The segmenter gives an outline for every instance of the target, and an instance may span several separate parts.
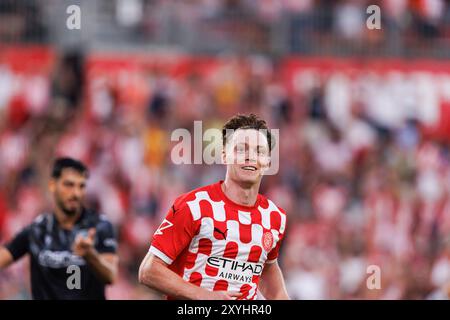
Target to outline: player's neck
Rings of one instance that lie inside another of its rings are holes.
[[[222,190],[227,197],[232,201],[240,205],[247,206],[254,206],[257,200],[258,193],[259,191],[259,187],[260,183],[255,184],[247,186],[241,185],[238,183],[227,177],[226,177],[224,181],[221,186]]]
[[[56,207],[54,211],[56,219],[61,227],[61,228],[69,230],[72,229],[76,222],[79,218],[81,214],[81,211],[77,213],[72,216],[66,214],[58,207]]]

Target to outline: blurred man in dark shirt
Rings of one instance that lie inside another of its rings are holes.
[[[117,245],[112,225],[105,217],[85,208],[83,204],[88,170],[84,164],[79,161],[69,158],[58,158],[54,164],[49,188],[54,200],[54,210],[50,213],[43,213],[21,231],[8,243],[4,246],[0,246],[0,270],[5,268],[25,255],[30,253],[31,283],[32,299],[105,299],[105,285],[113,283],[117,275],[118,259],[116,252]]]

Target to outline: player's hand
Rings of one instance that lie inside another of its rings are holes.
[[[73,245],[72,250],[74,254],[79,256],[84,257],[93,251],[94,247],[96,230],[94,228],[90,228],[87,235],[88,236],[84,237],[81,234],[77,235]]]
[[[200,300],[235,300],[240,298],[243,294],[239,292],[223,291],[210,291],[206,293],[205,292],[204,296],[200,297]]]

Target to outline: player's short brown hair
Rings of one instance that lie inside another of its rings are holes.
[[[223,146],[225,146],[229,137],[235,130],[240,129],[246,129],[265,130],[265,132],[270,150],[272,150],[274,145],[274,140],[265,120],[262,119],[253,113],[248,115],[238,114],[229,119],[224,125],[222,129],[222,134]]]

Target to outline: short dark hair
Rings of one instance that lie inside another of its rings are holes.
[[[56,179],[60,178],[63,170],[69,168],[74,170],[87,177],[89,176],[89,172],[87,167],[80,161],[72,158],[66,157],[60,157],[55,160],[53,164],[53,167],[51,176]]]
[[[265,132],[270,150],[272,150],[275,142],[265,120],[262,119],[252,113],[248,115],[238,114],[229,119],[225,124],[222,129],[222,134],[223,146],[225,146],[230,135],[231,135],[230,130],[233,132],[238,129],[246,129],[265,130]]]

